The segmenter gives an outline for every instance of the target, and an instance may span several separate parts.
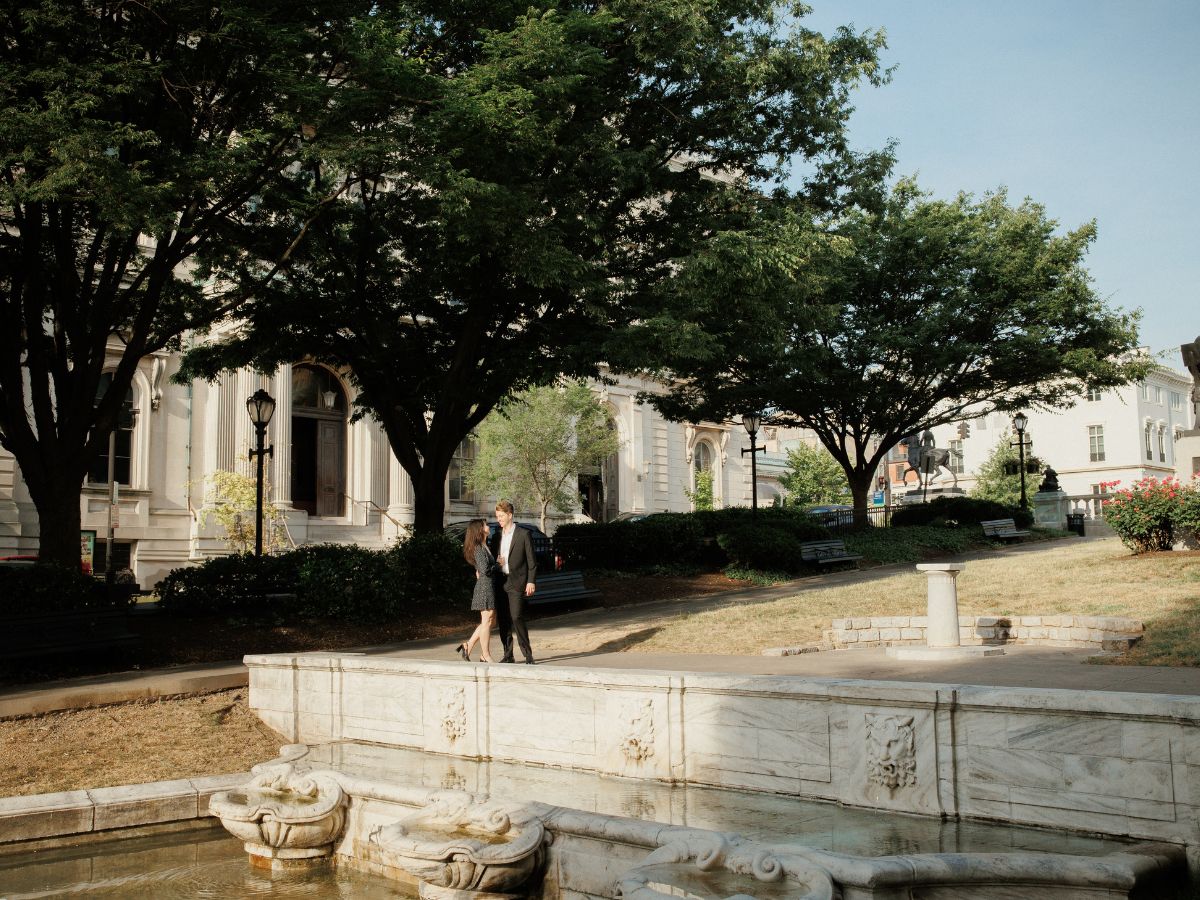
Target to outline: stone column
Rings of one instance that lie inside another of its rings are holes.
[[[966,567],[963,563],[931,563],[916,565],[917,570],[925,572],[928,577],[927,590],[927,646],[932,647],[960,647],[960,640],[956,580],[958,573]]]
[[[925,661],[984,656],[1003,655],[1005,650],[1000,646],[962,645],[960,638],[956,580],[958,573],[966,568],[964,563],[929,563],[916,565],[916,569],[928,575],[926,645],[890,646],[886,648],[886,656],[904,660]]]
[[[292,421],[291,411],[292,401],[292,364],[283,364],[274,374],[270,390],[276,401],[276,408],[270,426],[270,440],[274,449],[271,459],[271,480],[274,503],[281,509],[291,508],[291,443]]]

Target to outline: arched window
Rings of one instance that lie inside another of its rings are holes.
[[[323,367],[299,363],[292,368],[292,501],[294,506],[317,516],[337,517],[343,515],[346,485],[346,441],[348,400],[341,382],[334,373]]]
[[[694,469],[697,473],[702,472],[711,472],[713,467],[714,452],[710,444],[704,441],[696,443],[693,455],[693,461]]]
[[[103,445],[101,452],[92,462],[87,473],[88,483],[103,484],[109,483],[110,447],[114,449],[112,456],[112,469],[113,479],[120,485],[131,486],[134,415],[133,410],[133,391],[131,387],[127,392],[118,417],[118,422],[113,435],[113,440]],[[99,402],[107,392],[112,382],[113,375],[110,371],[101,375],[96,394],[96,401]]]

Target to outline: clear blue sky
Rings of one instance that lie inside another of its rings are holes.
[[[1005,185],[1013,202],[1031,196],[1067,229],[1095,218],[1100,233],[1086,261],[1098,293],[1114,306],[1142,309],[1141,342],[1155,351],[1169,350],[1165,363],[1181,369],[1178,345],[1200,335],[1200,3],[1195,0],[909,0],[809,0],[815,11],[803,23],[825,34],[838,25],[886,29],[888,45],[883,61],[894,68],[891,84],[857,91],[851,125],[852,142],[860,149],[897,141],[898,174],[916,174],[922,187],[948,199],[962,189],[977,195]]]

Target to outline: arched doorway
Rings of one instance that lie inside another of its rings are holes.
[[[619,477],[620,465],[619,451],[613,453],[598,466],[592,466],[580,471],[578,478],[578,485],[582,512],[597,522],[609,522],[614,520],[620,512],[620,492]],[[615,431],[617,427],[611,416],[608,421],[609,431]]]
[[[339,379],[328,369],[312,365],[295,365],[292,369],[292,400],[291,495],[293,506],[316,516],[339,517],[344,514],[346,442],[348,402],[345,391]]]

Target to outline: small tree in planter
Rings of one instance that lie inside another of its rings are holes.
[[[248,554],[255,545],[256,480],[248,476],[225,470],[217,470],[206,478],[208,485],[204,506],[200,513],[200,525],[205,525],[210,517],[215,517],[224,530],[224,541],[231,552]],[[285,549],[287,542],[284,513],[264,498],[263,509],[263,549],[267,554]],[[264,497],[270,494],[270,483],[264,480]]]
[[[1184,495],[1193,492],[1182,486],[1174,479],[1169,477],[1161,481],[1148,477],[1135,482],[1131,488],[1117,491],[1104,507],[1104,517],[1125,545],[1138,554],[1173,549],[1175,525],[1180,522],[1184,509]],[[1194,510],[1193,502],[1187,507]]]

